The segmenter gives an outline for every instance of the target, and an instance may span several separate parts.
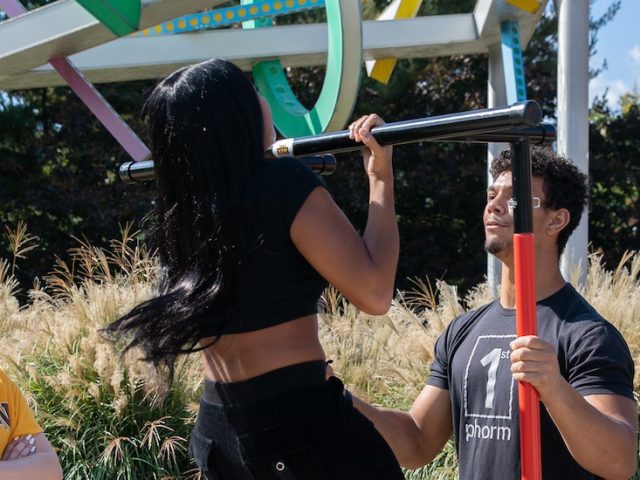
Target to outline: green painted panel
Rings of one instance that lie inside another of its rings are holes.
[[[140,0],[76,0],[81,5],[95,17],[118,37],[128,35],[138,30],[141,10]]]

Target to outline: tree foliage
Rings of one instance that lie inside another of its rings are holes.
[[[0,93],[0,223],[14,226],[19,219],[27,222],[30,232],[39,237],[39,255],[32,255],[19,273],[23,285],[29,285],[33,277],[45,274],[73,243],[72,236],[85,238],[99,247],[118,237],[121,223],[142,221],[152,208],[153,185],[124,186],[116,177],[117,167],[129,157],[68,88],[60,87]],[[486,266],[481,219],[486,183],[486,149],[478,145],[419,143],[395,147],[397,210],[401,236],[401,253],[397,286],[408,288],[407,277],[438,277],[468,289],[482,280]],[[353,117],[375,111],[389,122],[487,107],[487,63],[485,55],[399,60],[388,85],[382,85],[364,76]],[[591,147],[593,186],[593,205],[591,213],[593,247],[602,249],[614,263],[624,249],[637,247],[637,154],[637,98],[619,115],[608,111],[603,103],[596,104],[593,109]],[[524,54],[528,97],[539,102],[549,119],[555,116],[557,25],[552,9],[544,15]],[[367,185],[358,154],[340,154],[338,173],[326,181],[335,199],[359,228],[365,228],[367,206]],[[154,82],[131,82],[97,87],[142,138],[147,138],[138,112]],[[324,76],[324,67],[288,69],[289,80],[304,106],[312,106],[320,92]],[[475,1],[424,0],[420,15],[471,12]],[[364,0],[362,13],[370,20],[387,4],[388,0]],[[592,52],[596,45],[597,31],[615,14],[619,1],[602,18],[592,20]],[[281,24],[322,19],[324,11],[282,17]],[[0,239],[0,256],[7,247],[5,239]]]
[[[13,226],[18,220],[26,221],[30,231],[39,238],[39,255],[33,255],[18,275],[28,286],[33,276],[42,276],[50,270],[57,256],[63,257],[73,241],[71,237],[86,237],[101,247],[117,236],[119,224],[142,219],[150,207],[152,187],[143,185],[133,188],[122,185],[117,176],[117,167],[129,157],[98,121],[68,88],[60,87],[20,92],[11,92],[5,96],[0,108],[0,223]],[[136,131],[143,131],[137,114],[144,97],[145,83],[101,86],[100,90]]]
[[[590,138],[591,207],[590,212],[589,236],[593,249],[600,251],[604,254],[604,260],[611,268],[616,265],[623,251],[640,249],[640,136],[640,96],[636,93],[629,93],[621,98],[621,108],[619,112],[612,113],[604,97],[595,101],[591,111]]]

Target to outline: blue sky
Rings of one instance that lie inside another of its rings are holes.
[[[621,7],[614,19],[600,30],[596,46],[597,54],[591,58],[590,63],[592,67],[601,66],[603,58],[607,60],[608,68],[597,77],[591,80],[589,86],[590,101],[597,95],[602,95],[607,87],[609,88],[607,99],[610,106],[618,110],[618,100],[619,96],[634,89],[640,90],[640,31],[639,27],[640,19],[640,0],[622,0]],[[595,0],[592,5],[591,16],[595,19],[603,13],[613,0]]]

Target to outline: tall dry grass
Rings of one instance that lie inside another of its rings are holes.
[[[67,479],[148,479],[195,478],[199,476],[187,458],[187,439],[197,411],[198,392],[201,381],[196,357],[183,360],[178,366],[174,388],[167,390],[165,378],[139,359],[142,353],[134,350],[122,356],[122,346],[109,341],[99,332],[102,327],[136,304],[150,296],[157,268],[154,258],[134,237],[136,233],[125,227],[122,239],[113,242],[108,251],[91,246],[86,240],[79,239],[68,263],[57,258],[52,273],[29,289],[29,305],[20,308],[15,297],[18,287],[12,274],[9,262],[0,260],[0,325],[3,329],[0,345],[0,363],[14,377],[29,396],[39,421],[59,454]]]
[[[142,479],[198,478],[186,455],[187,438],[195,417],[202,378],[198,356],[189,357],[180,363],[173,388],[167,390],[165,378],[140,361],[137,350],[121,356],[121,348],[105,339],[99,329],[151,294],[158,270],[154,257],[136,238],[130,228],[124,228],[122,237],[107,250],[92,247],[86,240],[78,239],[69,263],[56,259],[52,273],[29,289],[29,304],[21,307],[15,297],[20,287],[12,276],[25,247],[37,248],[36,241],[21,230],[21,240],[14,243],[14,257],[0,261],[0,351],[1,363],[29,395],[37,416],[60,455],[67,479]],[[488,286],[483,283],[462,299],[454,287],[441,282],[416,281],[413,291],[399,293],[387,315],[372,317],[361,313],[332,288],[325,292],[320,335],[328,356],[334,360],[334,370],[356,394],[378,405],[407,409],[425,384],[436,338],[454,316],[491,300]],[[581,293],[624,334],[636,360],[640,354],[640,252],[626,254],[614,271],[605,269],[597,256],[592,257],[587,282]],[[441,456],[427,467],[406,474],[412,480],[456,478],[455,449],[450,442]]]

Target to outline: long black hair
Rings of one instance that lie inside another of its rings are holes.
[[[239,68],[223,60],[216,59],[179,69],[157,84],[142,109],[148,126],[157,186],[157,245],[161,268],[157,296],[135,307],[105,328],[107,332],[127,338],[127,348],[141,346],[148,361],[169,366],[172,375],[174,361],[177,355],[203,349],[197,344],[203,337],[218,336],[230,322],[243,291],[242,264],[252,246],[248,225],[252,212],[249,186],[254,172],[264,153],[262,110],[253,84]]]

